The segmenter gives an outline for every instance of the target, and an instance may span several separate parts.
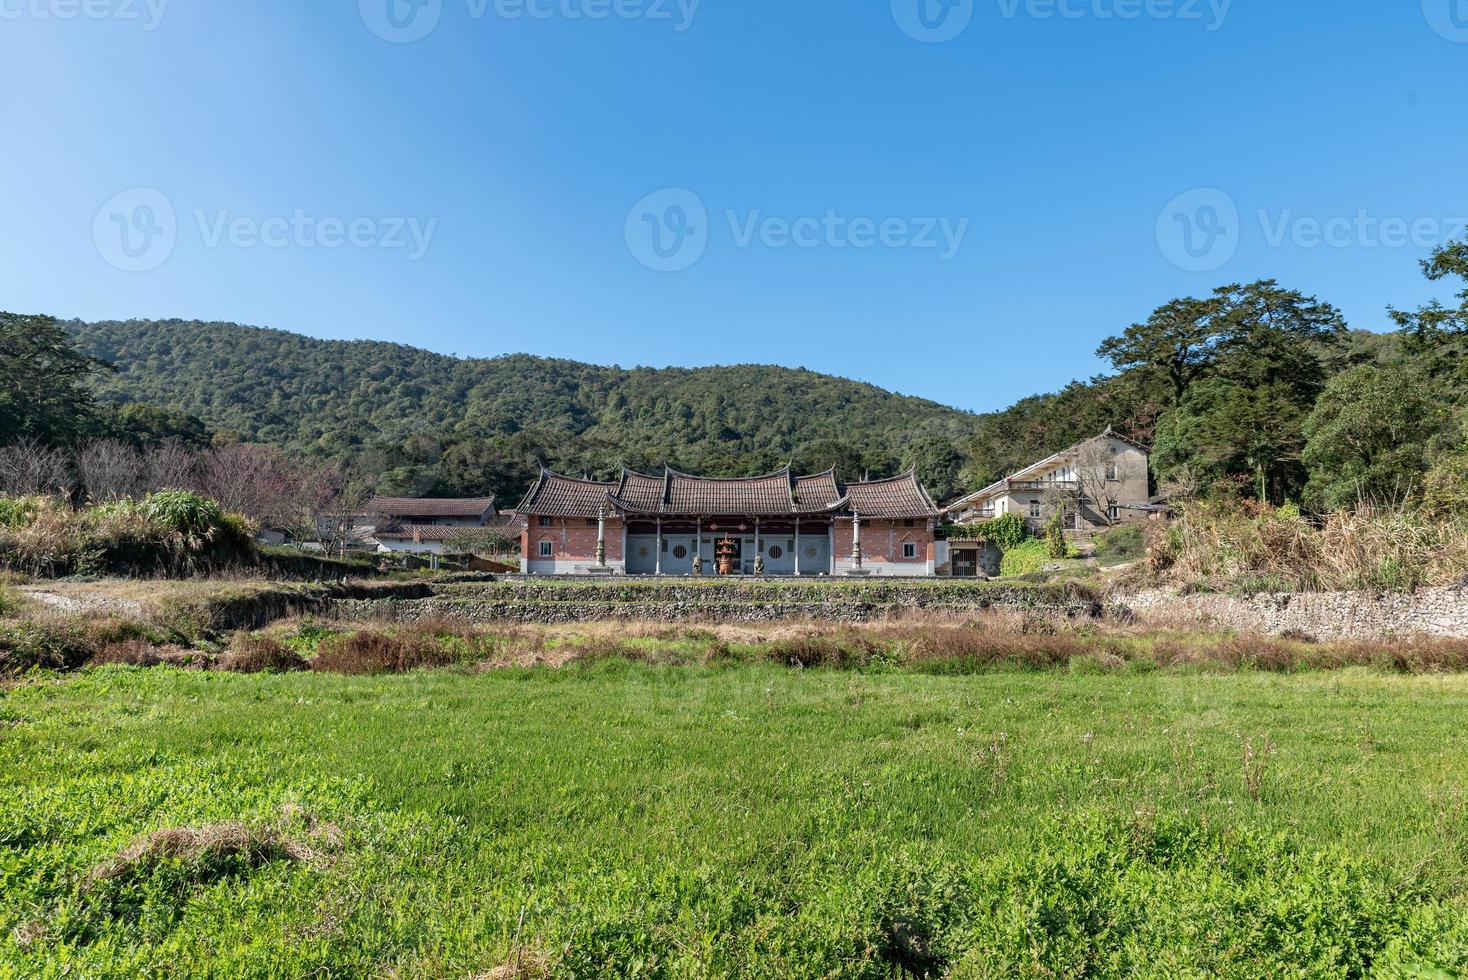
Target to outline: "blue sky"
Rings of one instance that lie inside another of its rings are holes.
[[[1467,0],[1329,3],[1318,0],[958,0],[946,11],[939,0],[872,0],[262,0],[0,0],[4,223],[0,246],[0,307],[84,318],[179,317],[255,323],[330,338],[382,338],[469,356],[524,352],[630,366],[761,362],[810,367],[980,411],[1096,373],[1095,345],[1171,297],[1267,276],[1337,303],[1356,327],[1386,329],[1385,309],[1447,292],[1422,279],[1416,263],[1468,218]]]

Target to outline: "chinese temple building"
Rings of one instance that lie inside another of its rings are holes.
[[[770,575],[933,576],[936,569],[935,536],[940,510],[912,472],[886,480],[841,484],[832,472],[797,478],[788,468],[764,476],[736,479],[705,478],[666,469],[658,476],[624,470],[616,482],[582,480],[543,471],[520,505],[522,573],[534,575]]]

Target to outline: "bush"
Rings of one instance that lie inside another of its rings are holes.
[[[323,642],[311,666],[315,671],[357,675],[375,675],[407,672],[420,669],[450,666],[456,662],[454,655],[432,641],[419,637],[406,637],[365,630],[347,635],[333,637]]]
[[[272,637],[243,633],[239,633],[232,638],[228,650],[215,664],[217,670],[240,673],[283,673],[310,670],[310,664],[306,659],[279,640]]]
[[[1120,564],[1141,559],[1146,555],[1145,530],[1143,526],[1135,524],[1121,526],[1099,534],[1095,540],[1095,556],[1103,566]]]
[[[981,541],[992,543],[1002,551],[1006,551],[1025,541],[1029,536],[1028,523],[1019,514],[1009,513],[991,520],[967,525],[950,525],[946,530],[950,540]]]
[[[245,519],[224,514],[217,504],[190,492],[166,491],[138,501],[122,500],[75,512],[54,498],[0,499],[0,567],[48,578],[76,574],[180,575],[237,564],[253,564],[257,560],[252,532]]]
[[[24,622],[14,625],[0,626],[0,675],[17,674],[33,669],[54,670],[73,670],[85,664],[96,651],[96,646],[86,632],[77,624],[58,625]]]
[[[44,498],[17,497],[0,497],[0,527],[17,528],[29,524],[37,512],[46,502]]]
[[[1468,527],[1454,522],[1435,522],[1408,510],[1364,510],[1328,514],[1319,524],[1304,520],[1289,512],[1247,503],[1202,503],[1186,508],[1151,553],[1153,572],[1185,586],[1239,591],[1402,590],[1453,583],[1468,573]]]
[[[1006,577],[1017,577],[1037,573],[1043,570],[1045,565],[1052,560],[1048,543],[1041,539],[1031,539],[1005,552],[1001,564],[1001,576]]]

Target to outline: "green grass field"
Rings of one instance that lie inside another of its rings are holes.
[[[551,975],[643,977],[1452,976],[1468,962],[1468,676],[1396,676],[1359,669],[1304,674],[1050,671],[955,677],[744,667],[654,667],[613,661],[561,670],[439,671],[369,679],[310,673],[271,676],[112,667],[0,689],[0,976],[502,977]],[[193,827],[196,837],[128,849],[143,833]]]

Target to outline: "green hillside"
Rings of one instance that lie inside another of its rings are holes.
[[[96,378],[96,390],[104,402],[160,404],[196,415],[215,431],[330,457],[349,455],[386,464],[417,490],[468,491],[485,466],[533,467],[535,458],[579,472],[607,472],[623,464],[646,467],[664,461],[706,473],[736,475],[793,461],[807,468],[840,467],[848,475],[887,472],[937,455],[948,471],[935,474],[942,493],[957,488],[960,447],[976,428],[976,416],[921,399],[897,395],[870,385],[798,369],[752,365],[687,369],[626,369],[520,355],[489,359],[460,359],[392,343],[330,341],[232,324],[168,320],[67,324],[82,351],[114,365],[114,371]],[[521,473],[489,480],[503,490],[523,482]]]

